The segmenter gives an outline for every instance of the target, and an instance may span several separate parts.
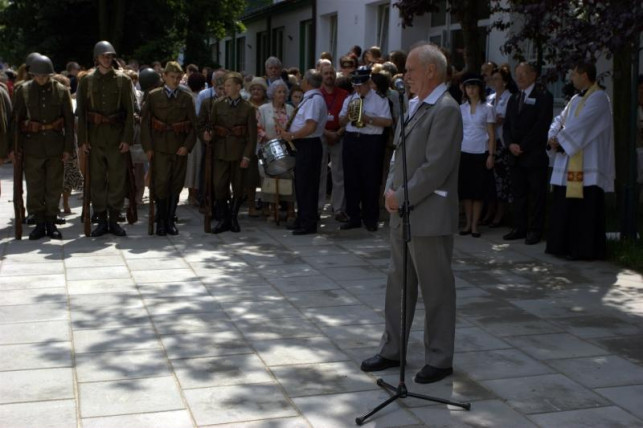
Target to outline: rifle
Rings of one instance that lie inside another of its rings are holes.
[[[83,196],[82,219],[84,229],[84,233],[86,237],[91,236],[91,217],[90,213],[91,187],[90,162],[91,149],[85,152],[84,161],[84,171],[85,173],[83,187]]]
[[[15,240],[22,240],[22,226],[24,218],[23,191],[23,164],[22,155],[19,150],[18,137],[18,130],[16,126],[14,145],[14,172],[13,201],[15,217]]]
[[[136,192],[136,184],[135,180],[134,167],[130,150],[125,154],[128,184],[128,198],[129,202],[126,215],[128,224],[132,224],[138,221],[138,216],[137,211]]]
[[[154,187],[155,182],[154,178],[153,157],[149,162],[148,174],[149,176],[149,204],[148,227],[148,235],[153,235],[154,233],[155,214]]]

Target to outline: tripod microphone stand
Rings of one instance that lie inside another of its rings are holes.
[[[401,296],[401,331],[400,362],[399,383],[396,387],[386,382],[381,378],[376,381],[377,385],[393,393],[393,395],[366,414],[355,419],[356,425],[361,425],[370,417],[398,399],[412,397],[424,400],[453,405],[469,410],[472,404],[453,401],[441,398],[409,392],[405,383],[405,375],[407,347],[407,329],[406,325],[407,315],[407,281],[408,247],[411,240],[410,227],[410,212],[412,208],[409,203],[408,192],[408,182],[406,152],[406,146],[404,112],[404,95],[405,87],[403,79],[399,78],[393,83],[399,94],[400,101],[401,139],[400,144],[401,148],[404,195],[404,200],[399,209],[402,218],[403,234],[403,274]]]

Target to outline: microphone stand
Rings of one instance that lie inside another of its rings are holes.
[[[393,393],[393,395],[366,414],[355,419],[356,424],[361,426],[370,417],[396,400],[411,397],[455,406],[470,410],[472,404],[453,401],[446,399],[415,393],[408,391],[405,382],[405,372],[407,348],[407,329],[406,325],[407,315],[407,281],[408,247],[411,240],[410,215],[412,208],[409,203],[408,190],[408,181],[406,151],[406,145],[404,113],[404,88],[396,80],[395,85],[399,93],[400,101],[401,138],[400,142],[402,158],[402,168],[403,178],[404,200],[399,209],[403,224],[403,274],[401,294],[401,334],[399,382],[396,387],[386,382],[381,378],[376,381],[377,385]]]

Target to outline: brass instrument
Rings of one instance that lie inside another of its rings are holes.
[[[347,116],[353,126],[357,128],[363,128],[367,125],[363,120],[363,105],[364,101],[362,97],[351,99],[348,105]]]

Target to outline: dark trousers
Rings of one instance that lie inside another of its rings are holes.
[[[321,166],[322,148],[320,138],[307,138],[305,139],[293,140],[296,150],[296,162],[294,172],[294,179],[296,199],[298,208],[296,221],[299,227],[305,229],[315,229],[317,225],[317,206]]]
[[[533,167],[511,166],[511,182],[513,198],[514,222],[514,228],[520,233],[532,232],[541,237],[543,233],[545,220],[545,212],[547,185],[547,167]],[[529,204],[530,198],[532,203],[532,208],[529,212]]]
[[[343,156],[344,185],[346,201],[346,213],[350,218],[351,223],[359,224],[362,220],[368,226],[376,226],[379,219],[379,204],[385,140],[383,135],[369,135],[357,133],[347,132],[344,137],[342,158]]]
[[[607,251],[605,217],[604,191],[599,186],[587,186],[583,188],[583,198],[566,198],[566,186],[554,186],[547,240],[546,252],[558,256],[569,256],[575,259],[583,259],[587,260],[604,259]]]
[[[182,190],[185,180],[187,165],[187,156],[181,156],[174,154],[163,153],[156,151],[152,159],[154,176],[154,194],[157,199],[165,199],[171,196],[178,197]]]

